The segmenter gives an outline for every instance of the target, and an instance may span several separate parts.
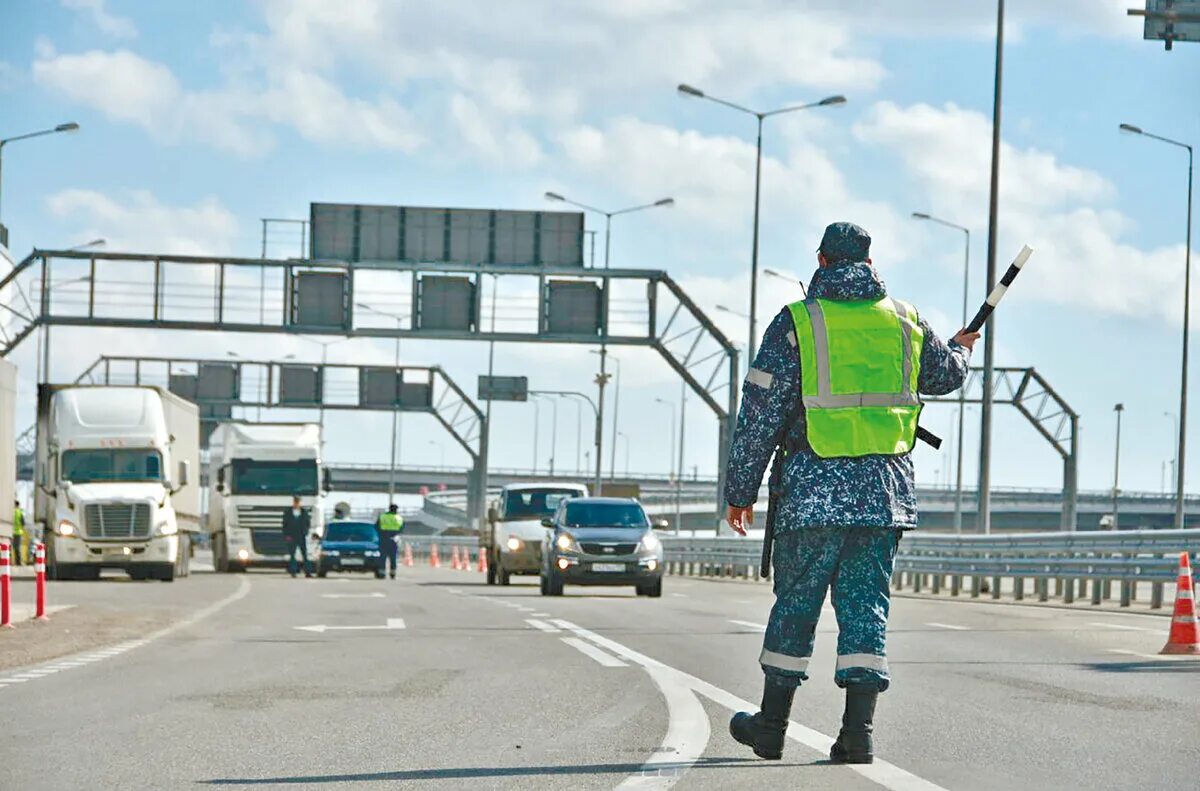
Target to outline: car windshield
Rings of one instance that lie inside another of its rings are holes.
[[[328,523],[324,540],[335,542],[378,542],[378,535],[375,526],[369,523],[361,522],[336,522]]]
[[[650,526],[643,508],[638,503],[605,503],[581,501],[566,503],[564,523],[569,527],[615,527],[644,528]]]
[[[61,479],[75,483],[118,481],[162,481],[162,464],[160,455],[156,450],[106,449],[92,450],[73,450],[64,452],[61,461]]]
[[[247,459],[235,459],[232,463],[232,494],[263,494],[312,495],[317,493],[318,482],[316,461],[311,459],[295,461],[255,461]]]
[[[553,516],[561,502],[566,499],[580,496],[579,490],[559,489],[531,489],[529,490],[517,490],[508,492],[504,504],[504,517],[505,521],[547,518]]]

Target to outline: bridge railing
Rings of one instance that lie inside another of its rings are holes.
[[[985,536],[908,535],[901,542],[892,583],[898,591],[906,585],[916,592],[939,594],[946,588],[953,597],[967,590],[974,598],[986,593],[999,600],[1006,589],[1014,600],[1023,600],[1028,593],[1045,602],[1052,596],[1068,603],[1088,596],[1095,605],[1112,598],[1115,585],[1120,606],[1129,606],[1138,599],[1139,586],[1149,586],[1149,607],[1157,609],[1163,606],[1165,585],[1175,582],[1180,553],[1187,552],[1195,556],[1200,548],[1200,529],[1064,533],[1032,533]],[[761,554],[761,539],[730,537],[692,538],[663,536],[668,574],[706,576],[755,578]]]

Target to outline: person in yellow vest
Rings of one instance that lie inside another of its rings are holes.
[[[19,502],[14,500],[13,523],[12,559],[13,565],[20,566],[25,562],[24,558],[28,557],[28,536],[25,526],[24,514]]]
[[[776,458],[769,485],[774,517],[773,567],[775,596],[759,659],[765,678],[761,711],[736,713],[730,724],[731,735],[763,758],[780,759],[795,689],[806,679],[822,602],[830,590],[839,630],[834,680],[846,693],[842,728],[829,756],[834,763],[872,763],[873,716],[878,696],[890,683],[885,647],[891,576],[902,532],[916,526],[915,483],[911,452],[917,438],[922,394],[944,395],[960,388],[968,374],[970,351],[979,335],[961,331],[945,344],[911,305],[890,297],[870,260],[870,235],[856,224],[841,222],[827,226],[818,251],[818,266],[804,300],[784,308],[768,328],[747,376],[727,466],[728,523],[744,536],[769,460]]]
[[[381,565],[388,567],[391,579],[395,579],[398,560],[398,554],[399,548],[397,539],[403,528],[403,519],[398,513],[398,506],[392,502],[386,512],[380,514],[376,525],[379,535],[379,544],[381,556]]]

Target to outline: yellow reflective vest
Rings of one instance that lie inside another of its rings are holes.
[[[801,365],[802,400],[805,410],[809,446],[821,458],[904,454],[913,450],[921,404],[918,394],[918,382],[923,336],[916,309],[889,296],[878,300],[846,301],[810,299],[790,304]]]
[[[388,512],[385,512],[379,515],[379,529],[384,532],[399,532],[403,526],[403,520],[399,515]]]

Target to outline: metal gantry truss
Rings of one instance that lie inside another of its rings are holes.
[[[1062,528],[1069,531],[1075,530],[1078,499],[1078,448],[1079,416],[1034,368],[1003,367],[994,369],[992,396],[995,403],[1006,403],[1015,407],[1063,459],[1063,501]],[[977,404],[983,401],[982,368],[971,368],[961,394],[924,398],[930,402],[960,402]]]
[[[317,261],[76,251],[35,250],[0,281],[0,356],[6,356],[38,327],[64,326],[320,335],[377,338],[583,344],[598,346],[642,346],[654,349],[716,416],[719,425],[718,504],[724,488],[724,471],[736,411],[739,378],[737,349],[663,270],[444,264],[403,261]],[[441,286],[441,293],[470,293],[471,305],[458,323],[447,322],[436,304],[425,302]],[[484,321],[484,291],[490,276],[492,289],[512,283],[525,292],[505,295],[500,310]],[[43,378],[50,366],[49,338],[41,345]]]

